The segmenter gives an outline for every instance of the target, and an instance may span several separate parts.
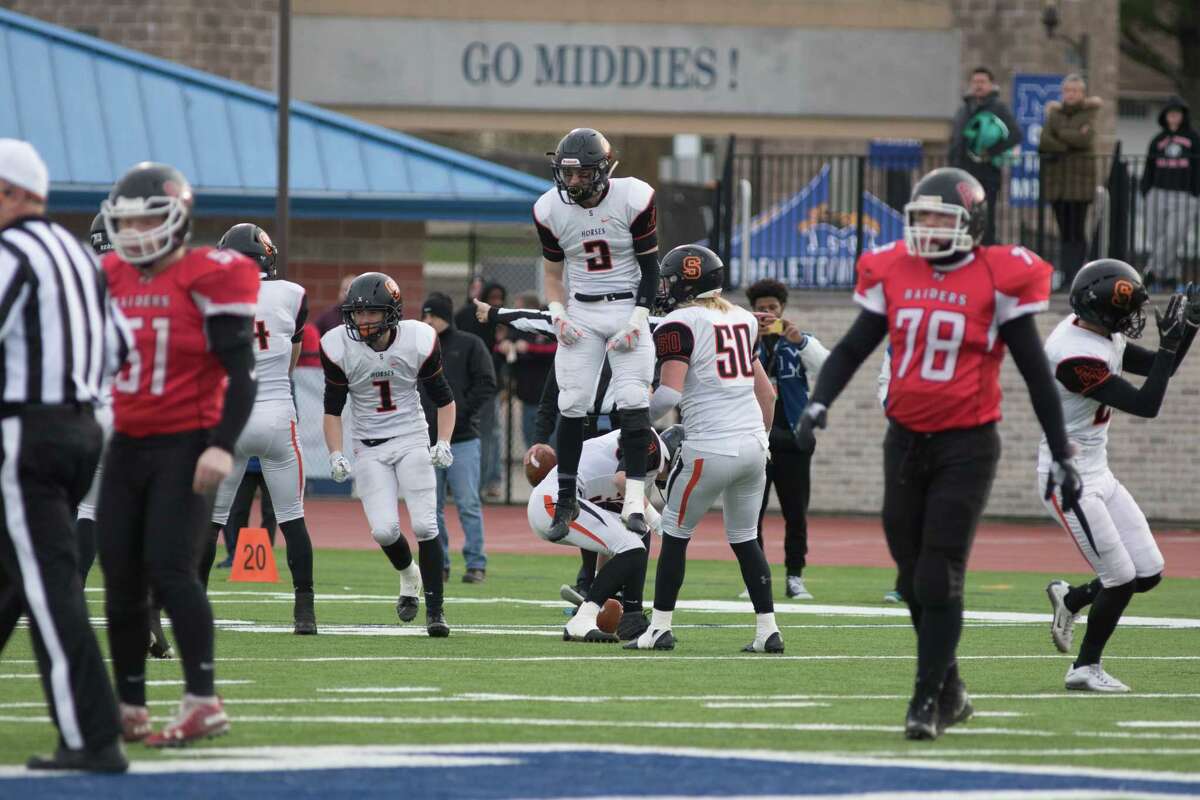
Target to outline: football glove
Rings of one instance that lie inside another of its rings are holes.
[[[551,302],[548,307],[559,343],[569,346],[579,341],[583,336],[583,332],[572,323],[566,315],[563,305],[558,302]]]
[[[444,440],[440,440],[434,445],[429,448],[429,453],[432,465],[436,468],[448,468],[454,461],[450,443]]]
[[[1196,327],[1200,327],[1200,287],[1190,282],[1189,282],[1184,290],[1186,301],[1184,308],[1184,316],[1186,324]]]
[[[815,428],[825,429],[827,422],[827,407],[823,404],[810,401],[792,431],[801,450],[809,450],[815,448]]]
[[[1056,487],[1061,491],[1062,507],[1067,510],[1076,510],[1083,487],[1082,481],[1070,458],[1053,462],[1050,469],[1044,497],[1048,500],[1052,498]]]
[[[1171,294],[1165,313],[1160,313],[1157,307],[1155,307],[1155,316],[1159,334],[1159,347],[1170,352],[1176,352],[1183,338],[1186,328],[1183,309],[1185,297],[1182,293]]]
[[[608,340],[606,348],[619,352],[629,352],[636,348],[640,339],[641,333],[647,322],[649,314],[648,308],[637,306],[632,313],[626,325],[615,335]]]
[[[352,470],[350,463],[346,458],[341,451],[336,451],[330,454],[330,467],[331,477],[335,482],[340,483],[344,482],[350,477]]]

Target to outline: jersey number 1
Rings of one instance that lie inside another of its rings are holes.
[[[372,383],[379,389],[380,397],[380,402],[376,409],[377,413],[383,413],[397,410],[393,402],[391,394],[391,385],[389,380],[377,380]]]

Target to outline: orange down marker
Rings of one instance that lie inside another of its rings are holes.
[[[239,532],[233,566],[229,580],[233,582],[253,582],[276,583],[279,579],[275,561],[267,530],[263,528],[242,528]]]

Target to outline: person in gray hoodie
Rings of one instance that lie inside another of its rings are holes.
[[[1150,142],[1139,190],[1145,198],[1147,233],[1150,256],[1146,271],[1160,280],[1175,282],[1180,279],[1179,260],[1181,246],[1186,242],[1189,230],[1200,239],[1200,149],[1200,136],[1192,126],[1189,106],[1180,96],[1172,96],[1157,117],[1161,130]]]

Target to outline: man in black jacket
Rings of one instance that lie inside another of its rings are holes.
[[[481,583],[486,576],[486,556],[484,550],[484,534],[479,491],[481,447],[479,421],[481,408],[492,402],[496,392],[496,377],[489,352],[480,337],[457,330],[453,323],[453,303],[446,294],[432,293],[422,306],[422,320],[438,333],[445,376],[452,389],[457,409],[457,417],[451,443],[454,460],[450,467],[437,470],[437,518],[444,555],[444,569],[447,576],[450,568],[449,544],[444,512],[447,482],[454,495],[459,520],[465,535],[463,554],[466,568],[462,580],[466,583]],[[422,403],[433,432],[436,407],[422,390]]]
[[[985,232],[981,243],[985,246],[995,244],[995,212],[1002,181],[1002,164],[1006,153],[1019,145],[1022,140],[1021,130],[1011,110],[999,97],[999,92],[990,69],[980,65],[971,72],[969,90],[953,120],[949,154],[950,165],[966,170],[984,186],[987,203],[987,212]]]
[[[1157,117],[1161,130],[1150,142],[1140,186],[1141,193],[1145,197],[1151,253],[1146,271],[1159,280],[1176,281],[1180,278],[1178,266],[1181,246],[1186,242],[1189,230],[1196,228],[1200,207],[1200,136],[1192,126],[1189,107],[1180,96],[1172,96]]]

